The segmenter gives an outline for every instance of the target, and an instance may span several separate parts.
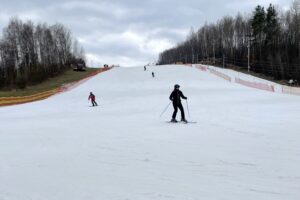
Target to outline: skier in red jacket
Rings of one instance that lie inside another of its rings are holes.
[[[95,100],[95,96],[91,91],[90,94],[88,98],[88,100],[91,100],[93,106],[98,106],[97,102]]]

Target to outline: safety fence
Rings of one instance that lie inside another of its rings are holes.
[[[300,95],[300,88],[287,86],[282,86],[282,93],[288,94],[299,95]]]
[[[107,68],[103,68],[96,71],[92,73],[86,77],[78,81],[77,81],[61,86],[58,88],[47,91],[32,95],[15,97],[0,97],[0,106],[16,105],[17,104],[27,103],[35,101],[42,100],[59,93],[68,91],[76,87],[90,79],[92,77],[100,73],[111,69],[111,67]]]
[[[222,78],[227,81],[231,82],[231,77],[223,73],[211,68],[209,68],[210,73],[211,73],[217,76]]]
[[[251,81],[240,79],[242,78],[233,77],[235,81],[233,82],[249,87],[254,88],[271,92],[277,92],[287,94],[295,95],[299,95],[300,97],[300,87],[294,87],[276,84],[272,86],[272,84],[257,82]],[[222,72],[216,70],[215,67],[202,65],[203,64],[192,64],[192,68],[193,67],[200,70],[205,72],[208,71],[213,74],[227,81],[231,82],[232,78],[232,77]],[[275,89],[275,85],[276,85],[276,89],[278,86],[278,88],[276,91]],[[188,66],[190,66],[190,64],[185,65]],[[279,88],[282,88],[281,91]]]
[[[27,96],[15,97],[1,97],[0,100],[0,106],[5,106],[18,104],[31,102],[39,100],[45,99],[59,92],[59,89],[53,89],[48,91],[36,94]]]
[[[249,87],[256,88],[256,89],[265,90],[271,92],[275,92],[275,89],[273,85],[271,85],[264,83],[253,82],[244,80],[240,78],[235,78],[235,82],[242,85]]]
[[[195,68],[199,69],[203,71],[207,71],[207,67],[203,65],[197,64],[196,63]]]
[[[275,89],[274,85],[272,85],[265,83],[255,82],[244,80],[243,79],[234,77],[235,79],[235,83],[237,83],[245,86],[254,88],[264,90],[271,92],[275,92]],[[193,66],[198,69],[202,70],[203,71],[207,71],[207,69],[211,73],[225,80],[230,82],[232,81],[232,77],[222,72],[218,71],[212,67],[208,66],[206,66],[199,64],[194,64]],[[299,93],[300,95],[300,90]]]

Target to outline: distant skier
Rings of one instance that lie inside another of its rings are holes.
[[[155,75],[154,72],[152,72],[152,76],[154,79]]]
[[[144,71],[146,71],[147,70],[145,65],[144,67]]]
[[[180,87],[177,83],[174,87],[174,89],[171,94],[169,98],[173,103],[174,111],[172,117],[171,122],[177,122],[176,117],[178,109],[179,108],[181,112],[181,121],[186,122],[187,124],[187,119],[186,121],[185,116],[184,109],[181,103],[181,98],[186,99],[187,99],[179,89]]]
[[[92,106],[98,106],[97,102],[95,100],[95,96],[91,91],[89,96],[88,99],[89,100],[91,100]]]

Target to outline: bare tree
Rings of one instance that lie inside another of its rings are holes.
[[[84,51],[81,46],[81,50],[77,50],[76,55],[74,53],[74,49],[79,49],[78,43],[74,48],[72,42],[74,40],[71,35],[71,31],[61,24],[56,24],[50,27],[46,24],[38,24],[36,27],[31,21],[23,22],[17,18],[12,18],[9,22],[8,26],[3,30],[3,37],[0,41],[0,87],[12,88],[17,87],[26,87],[27,84],[35,84],[65,71],[70,68],[70,64],[79,59],[84,59]]]
[[[239,14],[235,17],[226,16],[217,22],[212,24],[202,26],[195,34],[191,32],[185,41],[172,48],[162,52],[159,56],[159,64],[165,64],[174,63],[179,61],[184,62],[194,62],[195,56],[197,61],[213,63],[219,65],[225,63],[229,66],[234,66],[244,68],[248,68],[248,61],[251,66],[251,70],[277,79],[282,79],[286,80],[292,78],[300,81],[300,0],[295,0],[292,5],[290,10],[279,13],[278,8],[270,4],[266,10],[261,6],[257,6],[251,15],[247,15],[243,16]]]

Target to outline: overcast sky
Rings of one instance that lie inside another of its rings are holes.
[[[160,52],[175,45],[179,42],[184,40],[192,27],[196,30],[206,22],[214,22],[226,15],[230,15],[234,16],[239,12],[243,14],[252,12],[256,5],[261,5],[266,6],[270,3],[280,6],[283,9],[289,8],[293,0],[122,0],[88,0],[84,1],[62,0],[0,0],[0,31],[7,25],[10,17],[17,16],[21,19],[25,20],[29,19],[35,22],[44,22],[51,24],[58,22],[63,24],[71,30],[73,34],[85,49],[89,65],[118,64],[122,66],[131,66],[144,65],[150,62],[155,62]]]

